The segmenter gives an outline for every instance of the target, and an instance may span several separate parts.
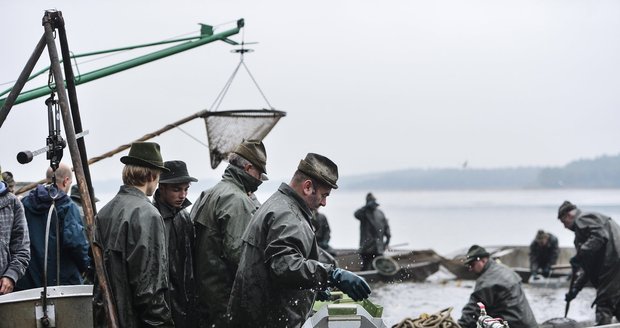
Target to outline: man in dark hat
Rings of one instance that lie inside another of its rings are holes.
[[[104,265],[109,287],[118,318],[119,327],[174,327],[169,305],[166,300],[169,278],[168,254],[164,222],[160,214],[146,196],[152,196],[157,187],[160,173],[170,171],[164,165],[158,144],[151,142],[137,142],[132,144],[128,155],[120,158],[124,165],[122,176],[123,184],[115,197],[99,211],[95,219],[95,243],[102,249]],[[95,282],[93,309],[95,327],[107,327],[100,286]]]
[[[192,203],[186,198],[191,182],[199,181],[189,175],[185,162],[177,160],[178,161],[165,161],[164,166],[170,170],[161,174],[159,181],[159,186],[153,197],[153,203],[163,217],[167,238],[169,261],[169,304],[171,308],[173,320],[176,327],[185,327],[189,328],[196,327],[195,308],[195,299],[196,295],[193,271],[193,259],[192,255],[194,239],[194,228],[189,213],[186,209]]]
[[[614,316],[620,321],[620,226],[608,216],[594,212],[583,212],[569,201],[564,201],[558,209],[558,219],[563,223],[564,227],[575,233],[574,243],[577,253],[570,261],[573,268],[573,281],[565,300],[569,302],[574,299],[587,282],[590,281],[597,291],[597,295],[594,301],[596,305],[596,325],[603,325],[610,324]]]
[[[78,208],[83,223],[85,224],[85,217],[81,196],[78,185],[76,184],[75,184],[71,186],[70,193],[70,197],[71,199]],[[95,202],[97,202],[100,200],[96,197],[94,197]]]
[[[550,233],[539,229],[535,238],[530,245],[530,251],[529,255],[530,265],[530,271],[534,280],[538,279],[538,273],[545,277],[549,277],[551,273],[551,267],[556,264],[559,256],[559,245],[557,237]]]
[[[477,320],[480,315],[479,302],[484,303],[488,315],[501,318],[508,322],[511,328],[527,328],[538,327],[533,313],[523,291],[520,276],[507,267],[490,259],[490,254],[482,246],[472,245],[467,252],[465,263],[471,271],[478,275],[474,289],[467,304],[463,308],[461,317],[457,323],[464,328],[475,328]]]
[[[226,310],[235,275],[239,261],[242,241],[241,237],[258,205],[254,199],[253,194],[266,178],[266,161],[267,157],[264,145],[261,140],[245,140],[230,154],[228,159],[229,163],[220,182],[213,187],[202,192],[192,209],[191,216],[196,231],[195,262],[198,291],[198,307],[200,327],[226,327],[228,323],[226,315]]]
[[[319,263],[319,252],[311,222],[313,210],[326,205],[326,200],[332,189],[337,188],[338,170],[335,163],[321,155],[309,153],[300,163],[289,184],[282,183],[277,191],[256,211],[243,235],[243,243],[240,260],[228,306],[228,312],[232,327],[276,328],[280,327],[297,328],[301,326],[310,314],[317,292],[323,292],[329,287],[337,287],[355,300],[366,299],[370,293],[369,285],[360,277],[348,271],[336,268],[332,265]]]
[[[362,271],[373,269],[372,264],[373,260],[378,256],[382,255],[389,244],[391,236],[389,225],[387,220],[383,211],[378,208],[378,204],[375,197],[372,193],[368,193],[366,197],[366,205],[359,209],[354,214],[355,218],[360,221],[360,247],[359,251],[362,259]]]

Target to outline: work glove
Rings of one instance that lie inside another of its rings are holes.
[[[355,301],[360,301],[367,298],[371,291],[371,290],[368,284],[364,279],[353,273],[349,271],[338,268],[334,268],[330,273],[329,285],[336,287],[340,290],[345,293],[349,296]]]
[[[331,299],[331,294],[329,290],[325,290],[323,291],[318,291],[317,293],[316,300],[321,301],[327,301]]]
[[[550,276],[551,272],[551,268],[547,266],[542,269],[542,275],[546,278],[548,278]]]
[[[565,294],[565,301],[568,302],[569,302],[575,298],[579,292],[580,291],[575,288],[571,288],[568,293]]]

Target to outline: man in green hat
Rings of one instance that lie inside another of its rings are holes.
[[[473,328],[478,327],[476,323],[480,313],[478,302],[484,303],[488,315],[501,318],[509,323],[511,328],[527,328],[538,327],[533,313],[523,291],[520,276],[507,267],[490,259],[490,254],[482,246],[472,245],[467,252],[465,263],[471,271],[478,275],[474,289],[467,304],[463,307],[461,318],[457,321],[462,328]]]
[[[153,203],[162,215],[165,225],[169,259],[169,304],[171,308],[173,320],[176,327],[192,328],[197,326],[195,315],[195,299],[196,295],[193,268],[193,260],[194,228],[190,218],[189,213],[186,209],[192,203],[186,198],[191,182],[199,181],[189,175],[185,162],[178,160],[173,161],[165,161],[164,166],[170,170],[161,174],[159,181],[159,186],[153,197]]]
[[[558,218],[566,229],[573,231],[575,235],[574,242],[576,254],[570,261],[573,268],[573,281],[564,299],[568,302],[575,298],[589,280],[596,289],[596,298],[592,304],[596,304],[595,316],[596,325],[606,325],[611,323],[614,316],[620,321],[620,227],[612,218],[599,213],[582,211],[569,201],[563,201],[558,210]]]
[[[121,158],[121,162],[125,164],[122,174],[123,184],[115,197],[99,211],[95,219],[95,243],[102,249],[105,272],[108,279],[109,288],[118,318],[119,327],[174,327],[170,307],[166,300],[169,279],[168,268],[168,255],[164,223],[161,215],[148,199],[156,191],[161,171],[169,171],[164,165],[158,144],[150,142],[137,142],[132,144],[128,155]],[[95,282],[93,309],[95,327],[107,327],[100,286]]]
[[[332,190],[337,188],[338,170],[336,164],[326,157],[318,154],[310,153],[300,163],[289,184],[282,183],[277,191],[256,211],[242,237],[243,243],[240,260],[230,297],[228,309],[232,327],[279,328],[300,328],[311,313],[313,303],[319,292],[325,297],[324,291],[329,287],[337,287],[357,301],[367,298],[370,293],[370,288],[364,279],[346,270],[336,268],[332,265],[319,262],[319,251],[311,221],[312,211],[326,205],[326,201]]]
[[[193,207],[190,215],[194,223],[196,231],[195,261],[196,265],[196,277],[198,285],[198,306],[200,327],[226,327],[228,322],[226,315],[226,308],[239,261],[242,241],[241,237],[258,205],[252,197],[254,193],[266,178],[266,153],[264,145],[261,140],[245,140],[230,154],[228,159],[229,163],[220,182],[210,189],[203,191]]]

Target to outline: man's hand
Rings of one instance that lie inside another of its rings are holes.
[[[364,279],[353,273],[349,271],[337,268],[330,271],[330,285],[336,287],[345,293],[349,296],[355,301],[360,301],[367,298],[371,291],[371,290],[368,284]]]
[[[317,293],[316,300],[321,301],[329,301],[331,298],[331,294],[329,290],[324,290],[326,291],[318,291]]]
[[[7,277],[2,277],[0,280],[0,295],[2,295],[7,294],[12,292],[14,288],[14,284],[15,284],[11,278]]]

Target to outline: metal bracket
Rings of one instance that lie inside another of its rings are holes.
[[[55,314],[55,308],[54,303],[48,302],[47,307],[47,317],[44,313],[43,306],[39,303],[35,303],[35,312],[36,328],[47,328],[56,327]]]

